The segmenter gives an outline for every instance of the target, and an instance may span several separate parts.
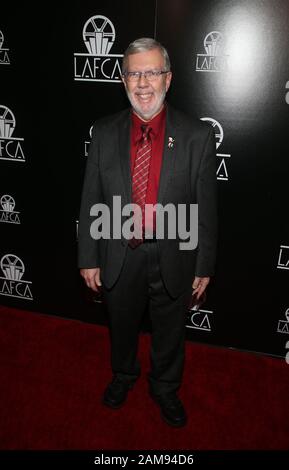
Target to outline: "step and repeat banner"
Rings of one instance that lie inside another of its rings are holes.
[[[46,5],[42,14],[29,5],[1,7],[0,28],[0,226],[1,234],[0,257],[0,304],[106,325],[106,314],[101,298],[85,288],[77,268],[77,229],[81,190],[92,125],[96,119],[124,109],[129,105],[120,79],[123,53],[129,43],[139,37],[154,37],[167,47],[172,61],[173,81],[167,99],[172,105],[211,124],[215,130],[219,211],[219,243],[216,275],[210,285],[205,303],[187,312],[187,340],[281,356],[285,356],[289,346],[289,225],[288,221],[289,141],[288,133],[289,113],[289,4],[288,0],[195,0],[139,0],[119,2],[83,0],[68,4]],[[143,330],[150,330],[149,318],[144,318]]]

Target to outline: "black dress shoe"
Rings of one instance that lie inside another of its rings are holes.
[[[156,395],[151,392],[150,394],[153,399],[160,407],[161,415],[165,422],[171,426],[176,427],[181,427],[186,425],[187,421],[187,416],[185,410],[181,401],[175,393],[169,393],[165,395]]]
[[[114,376],[111,382],[105,390],[103,397],[103,403],[107,406],[115,409],[119,408],[123,405],[126,400],[128,392],[134,386],[133,382],[129,382],[118,376]]]

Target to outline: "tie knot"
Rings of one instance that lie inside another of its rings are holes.
[[[149,138],[149,135],[152,128],[150,126],[146,125],[141,125],[142,135],[142,139],[145,140]]]

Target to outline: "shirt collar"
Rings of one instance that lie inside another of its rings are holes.
[[[166,114],[166,105],[165,103],[162,109],[154,118],[149,121],[144,121],[139,117],[132,111],[131,115],[132,121],[133,130],[133,134],[135,138],[135,143],[136,143],[141,139],[142,135],[142,133],[141,126],[145,124],[152,128],[151,129],[151,135],[154,140],[159,134],[164,123]]]

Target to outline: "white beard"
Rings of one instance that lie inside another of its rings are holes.
[[[148,121],[149,120],[160,111],[164,102],[166,94],[166,90],[164,89],[158,96],[158,97],[155,104],[152,109],[148,112],[144,113],[140,106],[136,103],[132,93],[131,93],[127,91],[127,95],[132,107],[136,114],[142,118],[143,119]]]

